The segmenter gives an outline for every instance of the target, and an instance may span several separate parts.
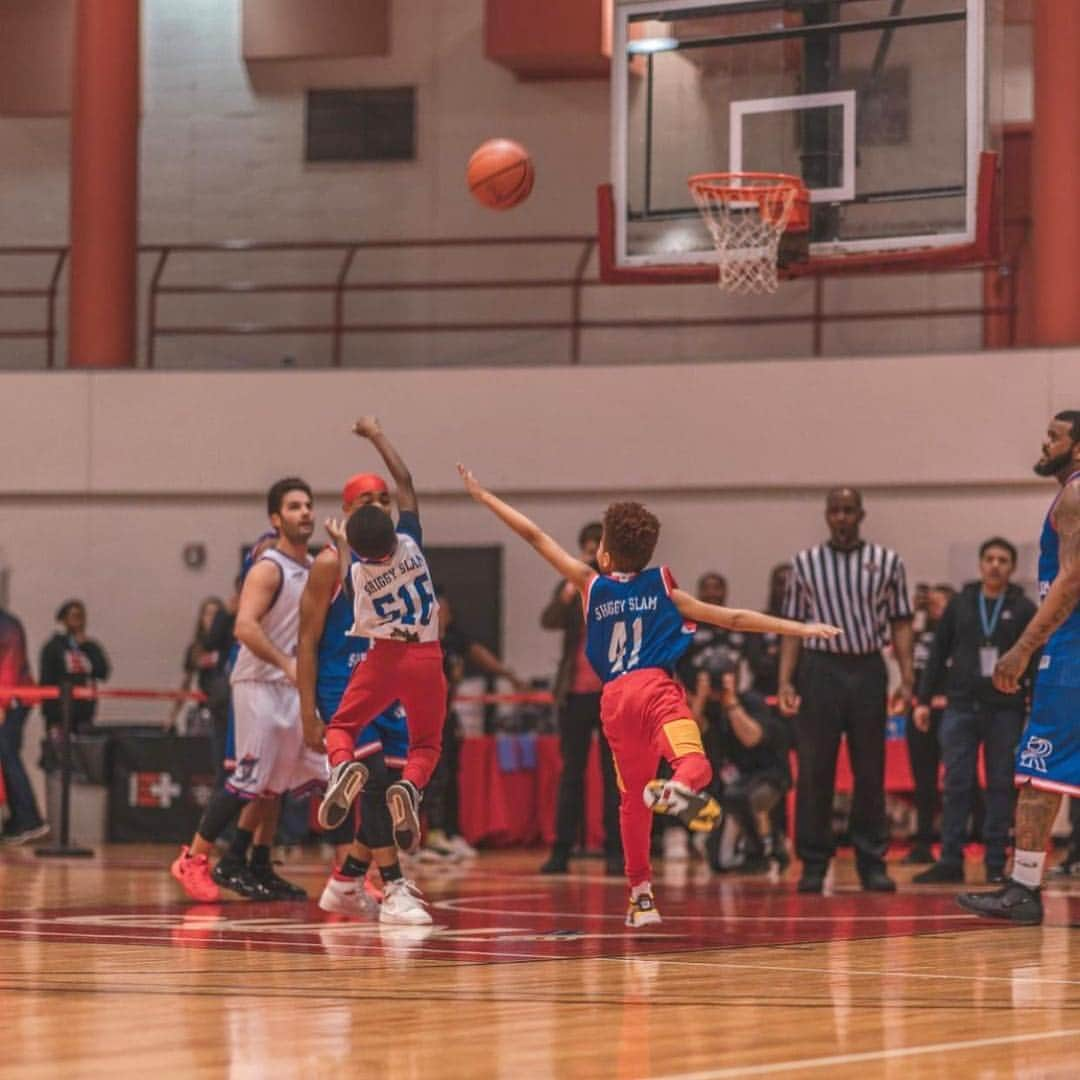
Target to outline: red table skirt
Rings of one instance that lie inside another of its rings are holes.
[[[536,737],[535,768],[521,768],[505,772],[499,763],[495,736],[466,737],[461,746],[459,815],[461,832],[471,844],[481,842],[491,846],[550,844],[553,840],[561,759],[558,736],[548,735]],[[602,848],[602,788],[597,744],[594,739],[586,774],[586,841],[588,848]],[[913,788],[906,743],[902,738],[886,741],[886,791],[910,792]],[[853,781],[845,745],[841,746],[836,775],[836,791],[851,791]]]

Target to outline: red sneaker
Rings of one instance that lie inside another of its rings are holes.
[[[219,899],[220,893],[218,886],[213,882],[208,858],[205,854],[193,855],[189,853],[189,849],[186,845],[181,848],[180,854],[171,865],[170,872],[191,899],[202,902],[212,902]]]

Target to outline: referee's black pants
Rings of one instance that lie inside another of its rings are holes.
[[[884,661],[879,653],[854,656],[803,651],[796,683],[802,702],[795,724],[798,771],[796,802],[796,850],[807,871],[823,873],[835,851],[832,816],[837,756],[842,735],[846,736],[855,788],[848,830],[855,848],[859,876],[883,868],[888,839],[884,792],[887,677]]]

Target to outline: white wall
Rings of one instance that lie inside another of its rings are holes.
[[[427,536],[436,544],[506,543],[505,639],[509,660],[524,673],[545,673],[554,665],[558,642],[537,627],[536,617],[552,584],[550,571],[490,516],[460,495],[453,462],[462,459],[570,546],[579,527],[619,494],[645,498],[665,525],[658,554],[687,585],[704,569],[717,568],[729,575],[734,603],[761,605],[770,566],[823,535],[822,496],[828,485],[853,482],[867,491],[867,536],[898,547],[914,579],[947,580],[962,548],[1000,531],[1020,543],[1034,539],[1053,488],[1030,473],[1049,414],[1080,402],[1080,355],[1075,350],[878,359],[515,371],[46,374],[0,375],[0,459],[12,464],[0,478],[0,544],[11,570],[10,605],[25,621],[35,647],[47,636],[56,604],[71,593],[87,599],[92,627],[115,656],[117,685],[171,685],[201,596],[228,590],[241,545],[262,530],[264,489],[281,474],[300,471],[316,487],[320,512],[331,512],[343,477],[378,462],[348,431],[356,414],[373,409],[408,458],[423,497]],[[189,541],[206,542],[210,560],[199,573],[183,567],[180,548]],[[135,717],[141,712],[112,706],[109,715]]]

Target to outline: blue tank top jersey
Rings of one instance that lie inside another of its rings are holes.
[[[637,574],[600,575],[592,580],[586,598],[586,656],[602,682],[608,683],[629,672],[649,668],[658,668],[671,673],[691,643],[697,625],[683,619],[671,597],[675,582],[668,567],[651,567]]]
[[[1044,647],[1036,680],[1040,685],[1080,687],[1080,604],[1049,639]],[[1053,513],[1060,496],[1060,492],[1051,506],[1044,523],[1041,536],[1038,569],[1039,599],[1043,601],[1060,570],[1059,537],[1053,522]],[[1066,483],[1080,477],[1080,473],[1074,473]]]

